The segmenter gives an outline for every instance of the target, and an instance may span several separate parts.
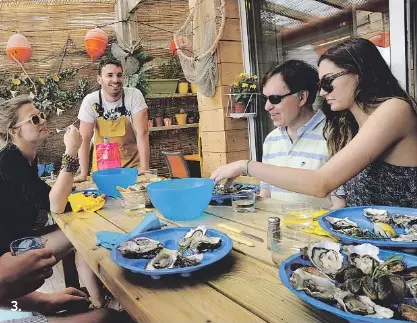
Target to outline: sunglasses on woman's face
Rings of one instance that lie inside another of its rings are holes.
[[[281,103],[282,99],[290,95],[297,93],[298,92],[291,92],[284,95],[274,95],[268,96],[262,95],[262,97],[265,101],[265,102],[269,100],[270,103],[274,105]]]
[[[328,93],[331,93],[334,89],[332,83],[335,79],[339,77],[350,73],[351,72],[346,70],[332,75],[330,76],[324,76],[319,82],[319,87]]]
[[[25,123],[30,121],[34,126],[36,126],[40,124],[41,120],[46,120],[46,115],[42,112],[38,113],[40,114],[35,114],[24,120],[16,124],[14,127],[15,128],[19,127]]]

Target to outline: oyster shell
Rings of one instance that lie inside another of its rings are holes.
[[[390,217],[387,210],[370,208],[365,208],[363,211],[363,213],[370,221],[375,222],[389,223],[390,221]]]
[[[177,260],[175,266],[178,267],[182,267],[180,268],[195,266],[199,264],[200,264],[203,259],[203,254],[199,254],[187,256],[184,256],[180,254],[178,254]]]
[[[346,217],[343,219],[327,216],[325,218],[332,226],[334,230],[338,230],[350,228],[354,227],[358,227],[358,225],[354,222],[350,220]]]
[[[138,237],[124,242],[120,244],[121,245],[117,248],[122,254],[122,255],[128,258],[138,258],[149,259],[154,257],[163,249],[163,245],[158,241],[143,237]]]
[[[203,225],[198,226],[198,227],[187,232],[185,236],[179,240],[179,249],[184,250],[188,249],[193,239],[200,237],[205,235],[206,231],[206,229],[204,225]]]
[[[417,268],[416,266],[414,267],[410,267],[406,269],[402,272],[400,274],[406,281],[415,278],[417,278]]]
[[[321,242],[313,243],[309,245],[307,250],[308,256],[313,265],[320,270],[323,274],[334,276],[342,268],[343,264],[343,257],[340,251],[340,245],[337,243],[326,241]]]
[[[371,317],[388,318],[392,318],[394,314],[392,310],[378,305],[373,302],[369,297],[361,295],[354,295],[349,292],[340,290],[336,290],[334,297],[343,310],[350,313],[368,316]]]
[[[408,280],[406,283],[406,285],[412,296],[417,300],[417,278],[415,278]]]
[[[200,253],[214,250],[220,247],[222,242],[222,238],[216,237],[201,236],[193,239],[190,244],[188,248],[192,253]]]
[[[293,286],[296,290],[303,291],[307,294],[315,298],[327,301],[334,300],[334,292],[338,289],[334,283],[327,278],[319,276],[314,275],[301,268],[294,271],[290,279]]]
[[[394,214],[391,218],[392,223],[394,223],[394,225],[405,228],[407,228],[415,224],[417,224],[417,215],[412,215],[398,214]]]
[[[406,284],[404,280],[401,276],[397,275],[386,275],[376,278],[368,275],[363,278],[363,282],[362,287],[364,294],[374,301],[379,301],[384,304],[390,305],[400,303],[403,301],[406,294]]]
[[[167,249],[163,248],[158,254],[158,255],[149,262],[145,268],[147,270],[152,270],[165,269],[172,268],[174,267],[177,260],[178,254],[178,252],[174,250]]]
[[[371,274],[374,268],[382,262],[378,256],[379,248],[375,246],[368,243],[363,244],[354,246],[350,245],[344,247],[343,252],[347,254],[349,262],[356,267],[362,270],[363,274]]]

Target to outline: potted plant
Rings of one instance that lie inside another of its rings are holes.
[[[234,112],[239,113],[244,113],[248,104],[249,100],[253,94],[258,93],[258,77],[255,75],[252,76],[246,73],[241,73],[236,77],[236,82],[231,85],[231,92],[234,103]]]
[[[156,127],[162,127],[164,125],[164,121],[163,121],[165,113],[164,114],[164,109],[161,107],[160,106],[157,110],[155,121],[156,125]]]
[[[179,61],[178,57],[172,56],[169,60],[164,63],[160,65],[160,74],[163,78],[151,79],[149,80],[150,92],[157,94],[161,93],[168,94],[176,93],[177,85],[179,79],[184,77],[181,65]]]
[[[179,114],[175,114],[175,117],[178,125],[184,125],[186,124],[187,114],[187,112],[186,114],[183,108],[181,108]]]

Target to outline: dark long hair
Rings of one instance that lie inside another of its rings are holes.
[[[326,59],[331,61],[339,67],[347,70],[358,76],[358,84],[354,94],[354,100],[365,113],[370,113],[370,110],[376,108],[382,103],[391,98],[397,98],[405,101],[411,105],[417,114],[416,103],[406,92],[400,85],[374,44],[368,40],[363,38],[353,38],[347,40],[328,49],[319,59],[318,64]],[[326,102],[323,106],[323,111],[327,118],[324,130],[324,135],[327,141],[330,155],[332,156],[344,147],[358,132],[358,125],[352,113],[348,110],[335,112],[331,110],[329,105]]]

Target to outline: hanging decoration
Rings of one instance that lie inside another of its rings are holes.
[[[375,45],[379,47],[385,48],[390,46],[390,37],[389,32],[382,32],[368,39]]]
[[[9,59],[13,62],[19,61],[21,63],[26,63],[30,58],[32,54],[32,49],[26,37],[18,33],[16,33],[9,38],[6,49],[7,55]]]
[[[85,36],[85,46],[87,53],[91,58],[94,61],[102,56],[105,52],[107,48],[108,44],[108,37],[106,33],[101,29],[100,28],[96,28],[88,31]]]

